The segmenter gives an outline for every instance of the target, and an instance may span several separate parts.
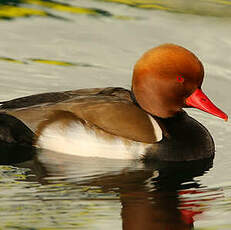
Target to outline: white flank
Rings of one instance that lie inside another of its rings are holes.
[[[154,132],[157,139],[156,142],[157,140],[157,142],[162,140],[163,136],[162,130],[161,129],[158,123],[157,122],[152,116],[148,115],[151,122],[153,126]]]
[[[96,134],[94,130],[90,130],[84,127],[81,123],[77,122],[72,122],[69,126],[64,128],[60,126],[58,122],[55,122],[45,127],[38,139],[37,143],[38,147],[54,151],[59,152],[65,153],[73,155],[89,157],[100,157],[114,159],[137,159],[141,158],[144,153],[146,148],[151,145],[139,142],[131,141],[131,143],[127,144],[122,141],[122,138],[117,137],[109,139],[105,139],[101,136]]]

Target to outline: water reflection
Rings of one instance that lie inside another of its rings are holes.
[[[194,180],[194,177],[202,175],[212,167],[213,159],[191,162],[180,163],[164,162],[153,162],[148,164],[144,164],[140,162],[91,158],[79,157],[42,150],[36,158],[32,168],[40,182],[45,184],[54,183],[67,183],[77,186],[85,186],[95,188],[100,188],[100,193],[106,193],[112,191],[118,194],[122,206],[121,215],[124,230],[148,229],[169,230],[193,229],[193,225],[195,217],[198,219],[200,215],[204,211],[202,202],[211,199],[205,197],[203,200],[191,198],[195,194],[202,194],[201,186],[198,182]]]
[[[174,13],[178,13],[191,14],[207,16],[226,17],[230,17],[231,15],[230,9],[231,7],[231,2],[226,0],[199,0],[195,1],[173,0],[167,0],[163,1],[159,0],[98,0],[96,1],[107,2],[122,4],[137,8],[143,9],[156,10],[161,10],[170,12]]]
[[[9,167],[5,171],[2,167],[0,172],[9,174],[12,172],[24,177],[16,177],[17,181],[24,181],[21,185],[25,187],[20,193],[8,195],[14,197],[4,201],[5,202],[31,201],[28,203],[32,208],[31,213],[34,213],[33,205],[40,200],[44,202],[52,202],[59,206],[57,202],[65,202],[65,208],[61,207],[62,213],[68,213],[68,219],[62,216],[62,226],[67,227],[69,223],[75,223],[77,225],[82,221],[81,217],[70,216],[70,210],[75,213],[80,212],[80,216],[87,211],[87,219],[90,218],[89,213],[83,206],[79,207],[78,202],[88,202],[86,208],[91,204],[97,205],[97,209],[101,208],[98,214],[94,213],[93,218],[97,221],[98,216],[105,215],[105,203],[93,204],[96,202],[106,202],[107,209],[110,209],[110,213],[114,213],[109,204],[112,200],[120,202],[121,206],[121,210],[117,209],[117,212],[121,217],[123,229],[127,230],[146,229],[171,230],[180,229],[178,230],[194,229],[194,225],[199,221],[204,219],[205,213],[209,213],[210,209],[218,208],[219,210],[228,208],[228,203],[230,187],[222,188],[222,186],[207,187],[200,183],[198,177],[209,171],[213,165],[213,159],[191,162],[180,163],[164,162],[150,162],[147,164],[135,161],[109,160],[109,159],[79,157],[45,150],[40,150],[35,156],[35,152],[25,148],[18,149],[16,146],[7,147],[1,145],[1,163],[7,163],[7,160],[11,159],[11,165],[18,156],[18,163],[22,156],[27,156],[27,159],[21,158],[21,161],[33,159],[16,165],[20,167],[28,168],[24,171],[17,173],[17,168],[13,168],[13,172]],[[53,215],[53,211],[45,210],[45,215]],[[56,214],[55,219],[60,220],[60,214]],[[48,221],[45,226],[54,226]],[[5,182],[2,180],[2,187]],[[4,195],[6,200],[8,196]]]
[[[11,63],[24,64],[38,63],[43,64],[59,66],[70,67],[76,66],[79,67],[99,67],[101,66],[86,63],[70,62],[57,60],[45,59],[29,58],[21,60],[7,57],[0,57],[0,61],[9,62]]]
[[[108,11],[103,9],[87,7],[83,7],[70,4],[64,1],[63,2],[50,0],[0,0],[0,19],[8,20],[13,19],[20,17],[29,17],[34,16],[47,17],[64,20],[70,20],[67,18],[59,15],[58,12],[62,12],[67,13],[84,15],[97,16],[110,17],[122,20],[128,20],[135,19],[135,17],[131,17],[123,15],[114,15]],[[49,11],[52,10],[52,12]]]
[[[193,229],[194,217],[201,212],[193,211],[189,208],[188,210],[183,207],[179,200],[179,196],[177,191],[162,191],[148,192],[144,190],[140,189],[129,193],[125,193],[121,194],[122,213],[121,214],[123,221],[123,230],[132,230],[145,229],[149,230],[153,229],[162,230],[180,230]],[[181,207],[181,209],[178,208]]]
[[[97,16],[110,17],[116,19],[125,20],[129,20],[138,19],[138,17],[133,17],[125,15],[114,15],[111,11],[100,8],[90,7],[83,7],[78,5],[67,3],[67,1],[43,0],[0,0],[0,19],[8,20],[13,19],[20,17],[29,17],[33,16],[46,17],[54,18],[62,20],[69,20],[68,17],[59,15],[59,12],[62,12],[70,14]],[[207,1],[203,0],[192,1],[176,0],[172,1],[172,0],[163,1],[155,0],[94,0],[96,1],[121,4],[141,9],[156,10],[169,11],[167,12],[201,15],[206,16],[229,17],[231,16],[231,12],[230,11],[231,5],[230,1],[226,0],[211,0]]]

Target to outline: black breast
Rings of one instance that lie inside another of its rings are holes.
[[[164,135],[163,139],[159,142],[153,145],[147,152],[145,159],[149,160],[154,159],[169,161],[187,161],[203,159],[210,158],[214,157],[215,148],[213,139],[208,130],[204,126],[194,119],[192,117],[188,116],[186,112],[180,112],[175,117],[166,119],[155,118],[160,124],[164,131]]]

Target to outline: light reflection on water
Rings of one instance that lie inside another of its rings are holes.
[[[230,183],[213,186],[204,186],[200,181],[203,176],[212,166],[212,160],[200,161],[193,163],[180,164],[153,162],[153,164],[145,165],[139,162],[124,161],[118,160],[113,161],[105,159],[80,157],[42,150],[34,161],[27,162],[19,166],[27,168],[18,168],[6,166],[1,167],[1,198],[3,206],[7,208],[2,216],[2,226],[12,228],[19,225],[23,229],[30,227],[32,223],[36,224],[35,230],[47,227],[54,229],[58,227],[64,229],[68,228],[97,229],[107,228],[113,223],[113,229],[133,229],[193,229],[198,223],[206,221],[213,222],[214,214],[219,215],[219,222],[222,218],[220,214],[230,210]]]
[[[22,227],[29,227],[32,221],[36,221],[37,229],[44,227],[54,228],[57,226],[64,228],[73,227],[80,227],[84,229],[99,229],[103,227],[108,228],[113,222],[113,229],[119,229],[122,224],[124,229],[192,229],[194,218],[204,212],[204,202],[211,200],[211,194],[208,198],[200,195],[204,193],[203,189],[199,182],[192,179],[195,176],[203,175],[212,165],[212,160],[182,165],[170,163],[156,163],[145,165],[139,162],[124,161],[118,160],[112,161],[107,159],[79,157],[46,151],[39,151],[38,157],[33,161],[20,165],[30,167],[32,171],[25,169],[2,166],[2,171],[3,177],[6,181],[6,185],[2,186],[1,190],[3,195],[7,189],[9,189],[8,185],[19,183],[15,190],[7,193],[1,201],[8,207],[5,212],[7,218],[3,218],[2,226],[15,227],[11,222],[13,218],[16,223]],[[45,214],[46,216],[45,220],[41,222]],[[214,201],[219,196],[214,196]],[[198,198],[192,198],[196,194]],[[10,176],[10,180],[6,179]],[[19,214],[20,218],[16,218]]]
[[[1,228],[6,229],[45,229],[43,228],[55,229],[59,228],[64,229],[70,228],[77,229],[99,229],[105,225],[120,223],[119,213],[116,212],[120,206],[116,200],[114,193],[102,193],[99,188],[77,187],[68,186],[64,184],[44,185],[34,182],[13,181],[14,176],[17,178],[17,175],[12,175],[11,176],[11,180],[6,181],[6,184],[1,184],[1,200],[3,205],[1,207]],[[9,175],[11,171],[16,171],[15,169],[11,168],[7,169]],[[110,210],[111,206],[114,209]],[[17,173],[22,173],[18,171]]]
[[[130,73],[133,65],[141,53],[148,48],[164,42],[178,43],[194,51],[205,63],[206,77],[204,87],[210,97],[229,114],[231,113],[230,100],[230,73],[231,59],[226,55],[231,46],[230,39],[231,33],[228,29],[230,24],[231,2],[215,0],[207,1],[145,1],[127,0],[67,1],[16,0],[12,1],[0,1],[0,79],[1,100],[36,93],[90,87],[121,86],[130,87]],[[59,154],[40,153],[40,163],[29,162],[19,167],[7,166],[0,166],[0,199],[1,203],[0,214],[0,228],[5,229],[126,229],[194,229],[200,230],[215,229],[231,229],[230,215],[231,185],[229,180],[231,159],[230,154],[231,122],[226,123],[201,112],[189,111],[192,115],[210,130],[216,142],[216,156],[211,169],[209,164],[205,167],[192,167],[155,165],[150,168],[136,162],[123,162],[94,159],[70,159]],[[16,159],[27,153],[26,159],[31,158],[31,153],[23,149],[12,149],[5,147],[1,151],[1,160],[5,163],[10,160],[9,155]]]

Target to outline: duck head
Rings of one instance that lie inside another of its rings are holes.
[[[163,118],[173,117],[177,112],[181,112],[183,107],[194,107],[224,119],[227,120],[228,116],[213,104],[201,89],[204,76],[204,69],[202,64],[198,58],[190,51],[180,46],[172,44],[165,44],[149,50],[137,61],[134,68],[132,84],[132,90],[136,100],[141,107],[150,114]]]

